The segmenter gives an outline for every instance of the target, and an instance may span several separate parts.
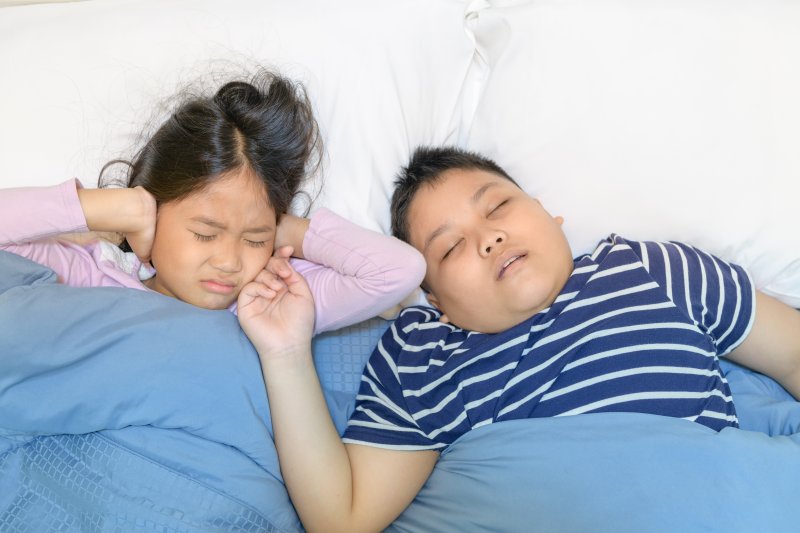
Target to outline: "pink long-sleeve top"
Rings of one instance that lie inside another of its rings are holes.
[[[424,259],[414,248],[394,238],[358,226],[322,207],[312,215],[303,243],[303,254],[306,259],[291,259],[292,266],[307,280],[314,298],[316,314],[315,333],[340,328],[372,317],[395,305],[419,286],[425,272]],[[133,253],[126,253],[111,243],[100,239],[83,245],[57,239],[60,234],[89,231],[77,194],[78,182],[73,179],[54,186],[7,189],[0,190],[0,248],[52,268],[63,283],[74,286],[94,287],[99,286],[125,287],[150,291],[141,281],[155,274],[149,265],[143,265]]]

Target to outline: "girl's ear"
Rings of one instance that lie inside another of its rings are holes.
[[[429,303],[438,310],[442,313],[442,310],[439,305],[439,301],[433,293],[426,293],[426,297]],[[449,323],[449,319],[446,314],[443,313],[438,320],[443,323]]]
[[[555,220],[559,225],[563,225],[564,219],[562,216],[557,216],[553,218],[555,219]]]

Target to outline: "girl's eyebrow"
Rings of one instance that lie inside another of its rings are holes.
[[[223,230],[227,229],[227,226],[213,219],[206,217],[201,216],[191,217],[191,220],[219,229]]]
[[[217,229],[223,230],[223,231],[228,229],[226,225],[216,220],[202,216],[191,217],[190,220],[204,224]],[[243,233],[270,233],[274,230],[272,226],[257,226],[259,227],[249,228],[244,230]]]

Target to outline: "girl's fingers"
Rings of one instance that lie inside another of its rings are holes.
[[[262,283],[256,282],[251,282],[242,289],[241,294],[248,303],[260,297],[271,301],[276,298],[278,292]]]
[[[278,258],[272,257],[269,261],[265,269],[277,276],[284,279],[288,279],[294,274],[295,270],[287,259]]]
[[[276,279],[272,279],[263,284],[265,285],[265,286],[275,291],[279,291],[284,288],[286,287],[286,285],[283,281]]]
[[[281,258],[273,257],[269,259],[269,260],[265,268],[268,271],[278,276],[282,271],[285,271],[288,267],[288,260]]]
[[[276,281],[282,284],[281,278],[275,273],[266,269],[259,272],[254,280],[254,282],[261,284],[268,285],[272,282]]]
[[[277,293],[271,289],[262,286],[259,290],[259,294],[263,297],[270,300],[274,299],[276,297]]]
[[[242,290],[242,292],[249,293],[256,293],[263,289],[268,289],[274,292],[277,292],[287,287],[286,283],[268,271],[262,270],[253,281],[247,284]]]
[[[280,258],[286,259],[290,258],[294,251],[292,246],[287,245],[276,249],[274,252],[274,256]]]
[[[259,273],[251,284],[254,285],[267,288],[277,293],[287,288],[287,284],[282,279],[267,271],[264,270]]]

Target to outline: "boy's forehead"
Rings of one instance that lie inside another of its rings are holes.
[[[438,178],[420,187],[416,195],[417,198],[421,197],[437,195],[445,195],[457,199],[469,198],[476,191],[487,184],[495,184],[499,185],[510,182],[502,177],[488,171],[477,169],[450,169],[440,174]]]
[[[436,231],[442,224],[446,224],[451,217],[467,208],[470,204],[479,200],[478,196],[496,187],[506,187],[513,184],[508,180],[494,173],[478,169],[451,169],[444,172],[434,181],[425,184],[418,189],[409,207],[408,226],[412,246],[420,248],[432,232]]]
[[[415,204],[421,208],[417,210],[430,210],[445,211],[449,209],[456,210],[463,208],[456,204],[477,200],[476,195],[495,186],[506,187],[513,185],[510,181],[494,173],[478,169],[451,169],[444,172],[435,180],[425,184],[418,189],[412,202],[412,210]],[[435,205],[428,205],[433,201]]]

